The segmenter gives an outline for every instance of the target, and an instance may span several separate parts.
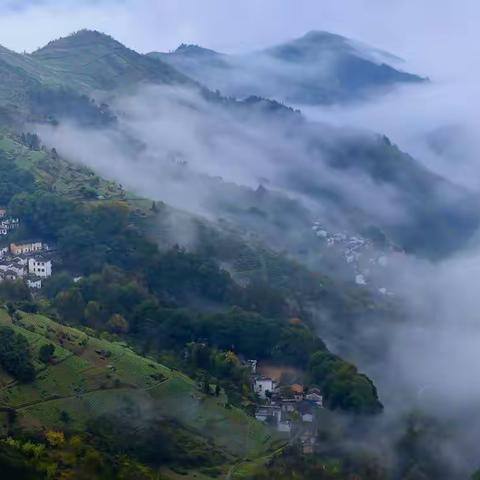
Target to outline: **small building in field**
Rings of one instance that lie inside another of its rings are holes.
[[[44,244],[40,241],[24,241],[26,242],[14,243],[10,243],[10,251],[13,255],[17,255],[28,254],[41,251],[44,249]]]
[[[49,278],[52,274],[52,264],[51,260],[38,257],[32,257],[28,259],[28,270],[29,274],[37,277],[44,278]]]
[[[35,277],[27,279],[27,286],[32,289],[41,289],[42,287],[42,282],[41,278],[36,278]]]
[[[7,209],[4,207],[0,207],[0,219],[2,219],[6,217],[7,213]]]

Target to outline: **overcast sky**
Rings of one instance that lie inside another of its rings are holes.
[[[222,51],[242,51],[268,45],[297,36],[313,29],[334,31],[391,51],[402,56],[423,73],[438,69],[443,55],[453,56],[456,63],[466,58],[458,55],[458,48],[472,48],[478,46],[476,24],[480,11],[479,0],[247,0],[0,0],[0,44],[18,51],[31,51],[52,39],[82,28],[94,28],[108,33],[134,49],[142,52],[174,49],[181,43],[195,43]]]

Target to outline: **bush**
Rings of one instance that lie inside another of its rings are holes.
[[[10,374],[18,380],[22,382],[29,382],[34,380],[35,376],[35,371],[31,359],[31,355],[27,339],[22,334],[16,334],[14,330],[10,327],[0,327],[0,365]]]
[[[45,344],[44,346],[43,344],[39,351],[39,357],[40,361],[46,364],[50,362],[54,355],[55,348],[54,345],[50,344]]]

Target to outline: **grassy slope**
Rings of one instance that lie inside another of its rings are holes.
[[[33,151],[18,142],[11,133],[0,133],[0,153],[14,160],[18,166],[29,171],[34,175],[37,182],[48,190],[54,191],[72,200],[95,202],[102,200],[125,200],[132,209],[136,210],[143,216],[150,214],[151,201],[125,191],[118,183],[98,177],[92,170],[84,166],[67,161],[63,158],[53,157],[51,153],[46,151]],[[85,189],[91,191],[94,195],[86,195]]]
[[[30,57],[53,73],[64,84],[87,93],[93,90],[111,90],[119,88],[123,88],[145,82],[169,84],[194,84],[191,80],[165,63],[147,57],[127,48],[107,35],[96,32],[84,30],[68,37],[51,42],[46,46],[33,53]]]
[[[22,105],[28,90],[33,87],[38,87],[39,85],[50,86],[59,86],[61,82],[48,67],[43,65],[30,55],[22,55],[0,46],[0,104],[11,104]]]
[[[271,449],[275,439],[270,431],[240,410],[223,406],[226,399],[206,396],[199,391],[192,380],[180,373],[136,354],[126,345],[92,337],[76,329],[64,326],[40,315],[22,314],[20,319],[13,323],[5,311],[0,310],[0,325],[10,325],[29,340],[34,358],[38,358],[38,351],[43,344],[52,343],[56,348],[56,361],[47,367],[36,361],[37,379],[31,384],[19,384],[3,373],[0,377],[0,405],[17,409],[19,425],[31,431],[47,428],[64,428],[60,413],[65,410],[71,418],[69,428],[82,430],[92,416],[110,413],[127,408],[139,409],[147,419],[151,412],[176,421],[186,430],[211,440],[226,453],[234,458],[255,457]],[[105,359],[97,351],[110,351],[112,355]]]

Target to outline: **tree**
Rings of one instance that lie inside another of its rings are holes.
[[[337,409],[362,414],[375,414],[380,413],[383,409],[383,405],[379,402],[377,391],[372,381],[365,375],[358,372],[355,366],[345,361],[333,354],[326,351],[318,351],[312,355],[309,366],[310,374],[312,381],[321,387],[326,406],[333,410]]]
[[[205,375],[202,380],[201,384],[201,388],[202,392],[208,395],[210,395],[211,392],[210,387],[210,379],[208,375]]]
[[[109,320],[107,325],[109,330],[114,333],[124,334],[128,332],[129,330],[129,325],[127,321],[122,315],[118,314],[114,314]]]
[[[52,344],[43,344],[39,351],[39,357],[40,361],[46,364],[50,362],[54,355],[55,349],[54,345]]]
[[[67,322],[80,323],[82,322],[84,318],[85,302],[79,289],[74,287],[64,292],[58,294],[55,300],[55,305],[62,319]]]
[[[13,281],[6,281],[0,282],[0,298],[11,302],[28,301],[32,299],[30,290],[29,289],[24,281],[20,279]]]
[[[98,328],[102,326],[103,320],[103,311],[101,305],[96,301],[89,301],[85,309],[84,314],[85,320],[88,325],[93,328]]]
[[[46,440],[49,445],[53,448],[57,448],[63,446],[65,442],[65,436],[63,432],[61,431],[48,431],[46,434]]]
[[[34,178],[32,174],[26,170],[21,169],[16,166],[15,162],[9,159],[5,158],[3,153],[0,153],[0,205],[7,205],[14,196],[22,192],[29,192],[33,190],[34,186]]]
[[[42,285],[42,293],[46,295],[49,299],[54,299],[61,291],[70,289],[74,284],[72,276],[66,272],[61,272],[56,274],[49,278],[45,279]]]
[[[63,423],[69,423],[71,419],[71,418],[68,412],[64,410],[63,410],[60,415],[60,418]]]
[[[22,382],[31,382],[35,377],[35,370],[31,360],[31,355],[28,340],[22,335],[17,333],[10,327],[0,327],[0,365],[10,374],[18,380]]]

